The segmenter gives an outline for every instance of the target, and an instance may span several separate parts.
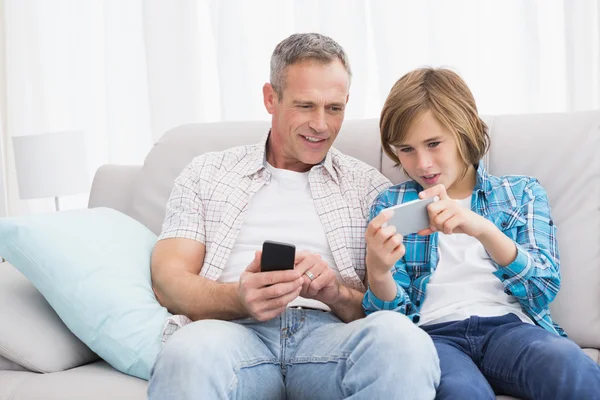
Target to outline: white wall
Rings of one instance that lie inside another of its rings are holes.
[[[8,143],[6,125],[6,93],[5,82],[4,41],[4,0],[0,0],[0,218],[7,216],[7,208],[6,171],[4,171],[4,166],[6,159],[6,150]]]

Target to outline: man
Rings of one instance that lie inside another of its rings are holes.
[[[176,316],[168,321],[164,334],[165,346],[157,361],[149,383],[149,399],[235,398],[272,399],[398,398],[417,399],[433,398],[439,378],[438,360],[432,341],[403,315],[384,312],[365,318],[361,303],[365,289],[365,230],[370,206],[376,195],[391,184],[377,170],[330,147],[341,127],[348,98],[351,74],[346,54],[338,43],[320,34],[294,34],[279,44],[272,55],[270,83],[263,85],[264,106],[272,116],[272,128],[267,138],[259,144],[198,156],[177,179],[168,205],[163,230],[152,257],[153,286],[158,300]],[[298,250],[294,270],[261,272],[259,251],[265,239],[293,243]]]

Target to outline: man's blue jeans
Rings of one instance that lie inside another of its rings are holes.
[[[167,341],[152,371],[148,391],[149,399],[159,400],[214,399],[407,399],[434,399],[440,373],[438,358],[433,343],[427,334],[417,327],[406,316],[390,311],[382,311],[348,324],[342,322],[332,313],[315,310],[289,309],[280,316],[263,323],[248,319],[231,322],[215,320],[197,321],[179,330]]]
[[[432,337],[439,355],[442,374],[437,399],[495,399],[494,392],[523,399],[583,399],[587,400],[600,399],[600,366],[590,358],[573,341],[548,332],[540,327],[525,323],[512,313],[501,317],[492,317],[488,318],[472,317],[465,320],[438,324],[422,327]]]

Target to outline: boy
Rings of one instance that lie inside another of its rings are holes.
[[[410,72],[397,82],[387,98],[380,121],[383,150],[404,169],[411,180],[388,189],[381,193],[372,206],[369,226],[366,234],[369,289],[364,297],[363,306],[367,314],[382,310],[394,310],[408,316],[431,336],[438,352],[442,374],[437,394],[438,399],[495,399],[494,392],[522,398],[549,399],[600,399],[600,368],[574,343],[565,337],[563,330],[551,319],[548,307],[560,288],[559,256],[554,225],[545,191],[535,178],[523,176],[496,177],[488,174],[480,161],[489,148],[489,138],[486,125],[479,117],[473,96],[464,81],[451,70],[426,68]],[[403,237],[396,233],[394,226],[384,226],[391,216],[390,211],[380,212],[390,206],[439,195],[440,200],[427,206],[431,228]]]

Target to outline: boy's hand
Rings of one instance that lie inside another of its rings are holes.
[[[396,233],[396,228],[392,225],[382,227],[393,215],[393,211],[388,210],[382,212],[369,223],[365,236],[367,245],[367,254],[366,261],[369,278],[374,277],[380,277],[389,273],[391,269],[405,254],[405,248],[402,242],[403,238],[400,234]]]
[[[419,193],[419,198],[423,199],[438,196],[440,200],[436,202],[429,204],[427,208],[430,221],[430,228],[417,233],[420,235],[428,235],[437,231],[445,233],[443,234],[463,233],[473,237],[478,238],[485,233],[494,227],[493,224],[481,216],[466,208],[460,206],[459,203],[449,197],[444,186],[439,184]]]

